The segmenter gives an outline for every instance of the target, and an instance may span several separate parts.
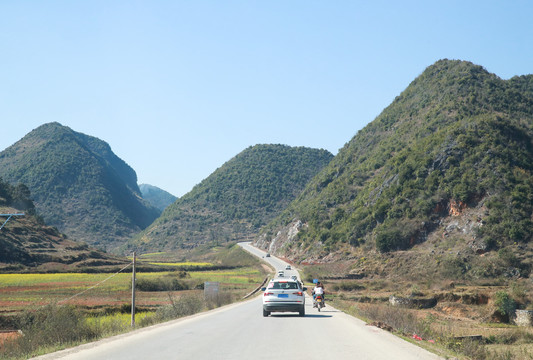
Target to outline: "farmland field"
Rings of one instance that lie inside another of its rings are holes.
[[[17,332],[5,333],[7,337],[0,338],[0,358],[13,359],[22,359],[131,330],[131,295],[132,269],[130,265],[114,273],[68,273],[0,274],[0,330],[22,330],[25,336],[19,336]],[[229,244],[215,249],[199,249],[194,257],[167,253],[154,253],[139,257],[136,270],[136,306],[135,327],[141,327],[185,316],[240,300],[261,284],[270,271],[268,267],[236,245]],[[219,291],[204,297],[204,282],[219,282]],[[56,329],[52,333],[48,329]]]
[[[131,268],[110,278],[111,274],[63,273],[53,274],[0,274],[0,304],[1,312],[5,314],[54,303],[76,305],[91,308],[117,306],[130,303],[131,299]],[[191,287],[191,291],[197,291],[205,281],[213,281],[220,282],[221,289],[233,292],[237,296],[243,296],[262,282],[264,276],[258,268],[248,267],[229,270],[197,271],[187,272],[187,277],[183,281]],[[169,303],[167,291],[136,291],[136,303],[138,307],[155,307]],[[178,272],[163,272],[137,273],[137,281],[164,278],[177,278]],[[90,288],[99,283],[96,287]],[[75,295],[85,291],[79,295]]]

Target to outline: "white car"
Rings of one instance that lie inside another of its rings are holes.
[[[291,265],[287,265],[285,269],[287,270],[291,270],[291,268],[292,270]]]
[[[269,316],[272,312],[298,312],[300,317],[305,315],[305,294],[306,288],[302,288],[299,282],[291,279],[284,279],[276,278],[269,282],[266,288],[261,288],[264,292],[263,297],[263,316],[265,317]]]
[[[283,270],[279,270],[277,274],[278,277],[284,277],[284,271]]]

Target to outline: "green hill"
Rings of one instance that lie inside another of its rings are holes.
[[[0,153],[0,176],[11,184],[24,183],[30,190],[38,212],[44,219],[46,223],[56,227],[62,232],[75,239],[103,247],[114,248],[149,225],[159,214],[158,210],[150,206],[142,199],[134,170],[112,152],[108,144],[96,138],[76,132],[58,123],[48,123],[32,131],[16,143]]]
[[[162,211],[168,206],[174,202],[177,198],[171,194],[166,191],[154,186],[147,184],[140,184],[139,187],[143,198],[154,207]]]
[[[116,266],[124,263],[126,259],[121,259],[110,256],[85,244],[70,240],[53,227],[45,225],[40,217],[36,215],[34,204],[30,198],[30,193],[27,187],[21,184],[13,186],[0,179],[0,214],[24,214],[24,216],[14,216],[6,222],[7,216],[0,217],[0,225],[5,224],[0,231],[0,272],[39,271],[79,271],[89,267],[103,271],[107,268]]]
[[[320,262],[371,254],[410,249],[412,253],[425,249],[436,254],[454,249],[461,254],[458,267],[473,261],[474,255],[492,250],[513,251],[519,258],[513,266],[527,272],[531,264],[523,255],[533,235],[533,75],[504,80],[469,62],[442,60],[429,67],[418,77],[372,122],[354,136],[331,162],[308,185],[299,197],[265,231],[256,244],[301,261]],[[353,264],[353,269],[365,266]],[[421,255],[416,261],[425,261]],[[414,264],[406,261],[407,267]]]
[[[281,145],[257,145],[248,148],[227,162],[185,195],[168,207],[156,221],[136,238],[133,246],[146,249],[183,248],[193,247],[202,244],[215,244],[226,241],[247,239],[257,233],[258,229],[279,214],[299,193],[308,181],[330,161],[332,156],[328,151],[298,147],[292,147]]]

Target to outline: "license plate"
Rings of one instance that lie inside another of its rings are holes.
[[[278,298],[288,298],[289,297],[288,294],[278,294]]]

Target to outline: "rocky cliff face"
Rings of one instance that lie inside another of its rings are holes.
[[[288,247],[288,245],[293,243],[301,229],[307,227],[308,225],[303,223],[301,220],[294,220],[291,224],[279,231],[273,238],[269,238],[266,234],[261,235],[255,242],[255,245],[260,248],[264,249],[272,253],[283,253],[282,249]]]

